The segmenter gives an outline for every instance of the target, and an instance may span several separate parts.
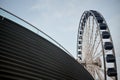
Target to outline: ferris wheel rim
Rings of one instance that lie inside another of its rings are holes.
[[[101,16],[102,19],[106,25],[109,33],[111,32],[110,31],[106,22],[103,16],[98,12],[94,10],[89,10],[91,11],[86,11],[83,13],[79,23],[79,25],[77,37],[77,59],[81,59],[82,61],[82,57],[78,56],[79,52],[78,46],[79,48],[78,43],[79,45],[79,40],[78,40],[80,36],[79,37],[80,33],[79,35],[81,29],[83,26],[81,28],[82,23],[83,25],[83,20],[85,17],[85,16],[89,16],[87,18],[92,15],[94,18],[98,28],[99,26],[100,28],[99,22],[98,24],[97,18],[95,14],[94,15],[94,11],[98,13],[100,15],[96,15],[99,16]],[[107,73],[106,68],[107,70],[106,65],[105,53],[104,50],[103,51],[103,57],[104,61],[103,59],[104,63],[104,70],[105,68],[104,73],[105,80],[108,80],[106,79]],[[102,43],[101,46],[102,44],[102,50],[103,48],[104,49],[104,45],[102,35],[100,34],[100,38]],[[113,45],[113,43],[112,38],[110,33],[110,41]],[[114,45],[112,51],[114,56],[115,56]],[[117,71],[116,62],[116,60],[114,63],[116,71]],[[99,28],[99,33],[100,33],[100,29]],[[117,77],[114,78],[117,80]],[[88,15],[88,14],[89,14],[90,15]],[[85,23],[86,23],[86,22],[85,21]],[[85,26],[84,25],[84,27],[85,27]],[[83,35],[82,36],[83,38]],[[81,40],[82,40],[82,39],[81,38]],[[82,49],[81,48],[81,50],[82,50]],[[81,52],[81,54],[82,54],[82,53]]]

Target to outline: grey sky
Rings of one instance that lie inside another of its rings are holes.
[[[109,27],[113,39],[115,50],[117,57],[118,66],[120,67],[120,46],[120,39],[119,41],[120,35],[119,31],[120,29],[120,23],[119,25],[120,17],[120,0],[0,0],[0,7],[1,7],[11,12],[29,22],[34,25],[38,28],[42,30],[48,34],[57,41],[64,46],[67,50],[71,52],[74,57],[76,57],[76,47],[77,35],[77,31],[79,23],[80,18],[82,14],[85,10],[91,10],[91,9],[99,11],[105,18]]]

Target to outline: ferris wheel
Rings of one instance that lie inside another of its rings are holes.
[[[82,15],[81,19],[80,20],[78,31],[77,40],[77,58],[78,62],[80,62],[88,71],[91,74],[95,80],[118,80],[117,77],[117,72],[116,61],[114,48],[112,38],[110,32],[110,31],[106,22],[103,16],[98,12],[94,10],[89,10],[91,11],[85,11]]]

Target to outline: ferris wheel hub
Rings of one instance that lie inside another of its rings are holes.
[[[80,62],[83,66],[92,65],[100,67],[102,66],[101,60],[99,59],[94,60],[96,61],[80,61]]]

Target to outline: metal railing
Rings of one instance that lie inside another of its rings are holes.
[[[55,45],[60,48],[72,57],[74,58],[71,53],[60,44],[55,40],[47,34],[33,25],[21,18],[6,10],[0,7],[0,15],[11,20],[20,25],[30,30],[44,38],[47,39],[47,40]]]

